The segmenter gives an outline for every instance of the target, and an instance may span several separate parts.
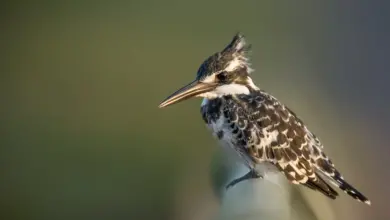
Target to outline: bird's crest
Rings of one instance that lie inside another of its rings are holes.
[[[231,57],[226,69],[228,70],[232,70],[245,66],[248,74],[254,70],[250,68],[249,56],[249,53],[251,49],[251,45],[246,42],[245,36],[241,33],[237,33],[233,38],[229,45],[224,49],[221,53],[222,56]]]
[[[223,72],[221,71],[233,72],[238,69],[245,68],[245,72],[249,74],[249,73],[253,71],[250,67],[249,59],[250,45],[247,44],[244,35],[240,33],[236,33],[230,43],[221,51],[214,54],[205,60],[202,64],[198,70],[197,75],[197,79],[203,79],[213,74]]]
[[[245,37],[242,33],[238,32],[233,38],[231,42],[223,51],[223,52],[236,54],[245,55],[249,52],[250,52],[251,46],[250,44],[247,44]]]

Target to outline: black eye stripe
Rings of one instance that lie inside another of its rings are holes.
[[[217,79],[222,82],[226,81],[227,79],[227,72],[226,71],[222,71],[222,72],[216,75]]]

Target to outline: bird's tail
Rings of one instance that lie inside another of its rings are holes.
[[[318,191],[322,193],[328,197],[335,200],[338,195],[338,193],[329,185],[319,176],[317,174],[317,176],[314,181],[314,179],[308,179],[307,183],[302,184],[314,190]]]
[[[335,181],[339,188],[352,197],[357,200],[361,202],[363,202],[369,205],[371,205],[371,201],[356,189],[347,182],[344,179],[341,175],[337,170],[335,170],[335,174],[333,178],[334,182]]]

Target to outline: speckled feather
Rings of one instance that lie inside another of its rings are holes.
[[[286,176],[288,180],[295,184],[301,184],[310,188],[321,192],[334,200],[338,194],[333,188],[324,181],[325,178],[356,199],[365,202],[369,200],[345,181],[328,157],[324,154],[322,145],[317,137],[311,132],[307,128],[303,123],[293,112],[270,95],[260,89],[247,94],[228,95],[208,101],[201,109],[202,115],[204,120],[214,132],[218,139],[227,141],[244,159],[249,168],[253,168],[255,164],[269,162],[275,165]],[[224,138],[225,134],[229,136]]]

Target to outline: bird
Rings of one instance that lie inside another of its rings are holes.
[[[251,45],[247,43],[246,37],[239,31],[224,49],[211,55],[201,64],[193,81],[175,92],[162,101],[159,109],[195,97],[203,98],[201,105],[201,114],[204,121],[213,134],[223,147],[232,149],[249,170],[247,174],[231,181],[226,187],[227,189],[242,181],[258,178],[262,178],[269,172],[280,172],[293,184],[302,185],[323,194],[331,199],[335,199],[339,194],[333,187],[340,189],[358,201],[371,205],[370,200],[346,181],[330,159],[325,153],[323,145],[319,139],[293,111],[269,93],[255,85],[250,74],[255,71],[251,67],[250,59]]]

